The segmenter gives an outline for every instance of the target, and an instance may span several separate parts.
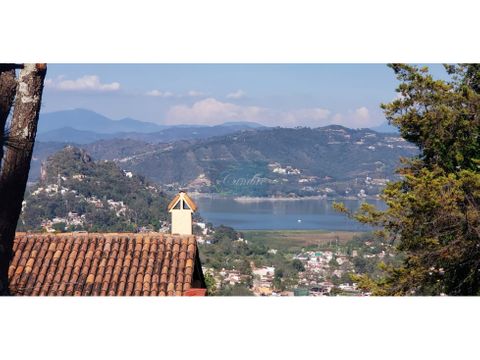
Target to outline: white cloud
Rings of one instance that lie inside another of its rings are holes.
[[[200,97],[206,95],[202,92],[194,90],[190,90],[189,92],[188,90],[187,96],[192,97]]]
[[[166,98],[173,97],[174,95],[172,92],[168,91],[161,91],[157,89],[155,89],[150,91],[149,91],[145,94],[148,96],[157,97],[161,97]]]
[[[246,121],[258,121],[264,118],[265,110],[264,108],[253,106],[241,106],[226,102],[222,102],[212,98],[208,98],[195,102],[192,106],[184,105],[177,105],[172,107],[168,112],[166,118],[166,123],[171,124],[206,124],[210,125],[223,123],[227,121],[237,120]]]
[[[365,107],[361,107],[357,109],[356,108],[354,115],[355,113],[355,117],[359,119],[361,121],[368,121],[370,118],[369,110]]]
[[[283,125],[286,126],[304,126],[317,127],[321,126],[328,125],[329,116],[331,112],[327,109],[321,108],[305,108],[291,111],[281,114],[280,118]]]
[[[65,76],[60,76],[54,79],[47,79],[45,82],[45,87],[53,89],[63,91],[84,91],[105,92],[109,92],[118,91],[120,88],[120,83],[116,82],[108,83],[102,83],[97,75],[86,75],[81,77],[74,80],[65,79]]]
[[[331,122],[333,124],[344,125],[342,126],[353,128],[362,128],[371,127],[379,125],[384,122],[384,118],[372,118],[369,110],[365,107],[361,107],[352,111],[351,110],[344,114],[337,113],[332,117]]]
[[[187,93],[183,94],[176,94],[170,91],[163,91],[156,89],[155,89],[145,93],[145,95],[154,97],[171,98],[176,97],[174,98],[192,97],[192,98],[205,96],[205,93],[199,91],[193,90],[189,90]]]
[[[223,101],[221,101],[211,97],[194,102],[192,105],[181,104],[172,106],[167,113],[165,123],[170,124],[189,124],[212,125],[220,124],[229,121],[251,121],[260,123],[269,126],[276,126],[293,127],[298,126],[319,127],[334,124],[342,125],[347,127],[354,128],[369,127],[378,125],[383,122],[383,118],[373,119],[367,107],[362,107],[342,113],[338,113],[334,114],[328,109],[318,107],[304,108],[286,111],[281,111],[255,106],[245,106]]]
[[[236,91],[228,94],[227,93],[226,98],[231,99],[240,99],[245,97],[247,93],[240,89]]]

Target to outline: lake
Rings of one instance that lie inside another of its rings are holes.
[[[369,227],[349,219],[343,214],[336,212],[332,207],[332,201],[324,199],[282,200],[265,200],[242,202],[227,198],[194,197],[200,213],[206,222],[212,222],[215,226],[223,224],[239,230],[305,230],[356,231],[369,230]],[[357,209],[363,201],[357,200],[342,200],[351,211]],[[384,210],[385,204],[379,200],[365,200]]]

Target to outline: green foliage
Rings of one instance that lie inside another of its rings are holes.
[[[64,232],[66,229],[66,224],[63,222],[59,222],[61,223],[57,223],[52,226],[53,229],[58,232]]]
[[[69,146],[50,157],[44,166],[44,175],[39,184],[30,189],[25,198],[26,204],[18,225],[19,230],[35,230],[39,228],[42,221],[57,217],[66,218],[70,212],[85,216],[85,223],[83,227],[76,226],[72,228],[79,230],[87,230],[93,232],[118,231],[136,231],[139,227],[148,226],[158,230],[162,222],[168,219],[167,207],[169,198],[159,188],[148,182],[142,177],[134,175],[128,177],[115,163],[108,161],[94,162],[84,150]],[[49,187],[56,186],[57,191],[38,191]],[[112,201],[117,203],[114,208]],[[123,207],[124,211],[118,211]],[[97,201],[96,205],[92,200]]]
[[[242,284],[236,284],[234,285],[228,285],[217,293],[217,295],[222,296],[253,296],[252,292],[246,285]]]
[[[467,169],[478,171],[478,162],[480,150],[480,120],[478,116],[480,112],[480,94],[477,89],[480,76],[477,65],[460,65],[447,67],[448,72],[455,75],[450,81],[436,80],[428,72],[428,68],[418,68],[414,66],[397,64],[391,66],[401,83],[397,89],[399,98],[388,104],[381,104],[390,123],[399,127],[402,136],[407,140],[417,145],[421,150],[421,166],[432,167],[436,165],[448,172],[454,172],[460,169]]]
[[[356,276],[361,286],[379,295],[480,295],[480,120],[479,65],[462,65],[446,66],[451,78],[447,80],[436,80],[428,73],[428,69],[405,65],[391,65],[401,83],[398,88],[399,98],[382,106],[388,119],[399,128],[403,137],[417,145],[422,153],[416,158],[403,161],[403,167],[398,171],[403,180],[388,184],[382,195],[389,209],[382,212],[369,205],[362,207],[359,212],[350,215],[362,222],[383,227],[385,240],[393,243],[405,257],[401,265],[382,265],[383,277],[375,279],[370,276]],[[338,210],[345,212],[345,208],[336,204]]]
[[[209,273],[205,273],[204,276],[207,289],[207,292],[209,296],[213,296],[216,295],[217,290],[216,286],[216,282],[213,276]]]
[[[221,225],[216,228],[215,227],[215,232],[213,238],[213,242],[218,242],[223,240],[227,240],[232,241],[237,239],[241,234],[237,232],[231,227]]]
[[[305,268],[303,264],[300,260],[296,259],[295,258],[292,262],[292,266],[295,271],[300,272],[306,271],[305,270]]]
[[[234,241],[243,235],[237,232],[231,227],[221,225],[214,229],[214,233],[212,237],[212,244],[203,246],[200,253],[201,259],[203,265],[209,267],[219,270],[223,268],[228,269],[236,269],[242,271],[242,273],[247,273],[251,272],[250,264],[247,260],[249,256],[253,254],[252,249],[244,242],[238,241]]]

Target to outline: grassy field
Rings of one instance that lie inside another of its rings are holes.
[[[323,248],[336,245],[336,243],[341,244],[351,240],[356,235],[361,234],[360,232],[338,231],[304,230],[250,230],[246,231],[241,231],[245,234],[245,239],[252,243],[256,244],[263,243],[265,246],[283,251],[294,252],[298,251],[302,248],[310,248],[321,247]]]

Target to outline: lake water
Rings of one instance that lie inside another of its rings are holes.
[[[332,201],[323,199],[287,200],[272,201],[270,200],[250,202],[240,202],[225,198],[215,198],[199,197],[195,199],[201,215],[206,222],[210,222],[217,226],[223,224],[239,230],[270,230],[274,229],[289,230],[310,230],[353,231],[370,230],[368,227],[348,218],[343,214],[336,212],[332,207]],[[363,201],[357,200],[344,200],[345,205],[351,210],[356,210]],[[385,208],[383,201],[367,200],[381,209]]]

